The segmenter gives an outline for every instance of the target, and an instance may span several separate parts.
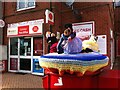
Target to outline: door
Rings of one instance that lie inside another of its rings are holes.
[[[18,68],[20,72],[31,72],[32,63],[32,59],[33,53],[32,52],[33,48],[31,47],[33,47],[32,42],[33,42],[33,38],[31,37],[23,37],[19,38],[18,42],[19,40],[19,61],[18,59],[19,63],[18,65],[20,66]]]
[[[9,38],[9,69],[8,67],[9,71],[16,72],[26,72],[31,73],[32,69],[32,63],[33,51],[32,53],[33,49],[33,37],[21,37],[17,38],[19,37],[15,37],[13,38]]]
[[[8,70],[12,72],[19,72],[32,73],[36,73],[38,74],[39,72],[39,75],[43,75],[44,73],[43,67],[42,69],[39,65],[39,58],[42,54],[43,56],[43,37],[12,37],[10,38],[9,39],[9,53]]]
[[[18,38],[16,37],[14,38],[9,38],[9,57],[8,66],[8,70],[14,72],[18,71],[18,64],[19,54],[18,56],[19,52],[18,54],[19,51],[18,46],[19,42],[18,44]]]

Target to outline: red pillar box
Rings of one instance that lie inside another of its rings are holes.
[[[49,80],[50,82],[49,77],[50,79],[49,75],[47,75],[42,78],[43,82],[43,86],[45,89],[46,90],[50,88],[50,85],[49,87],[50,83]]]
[[[109,70],[105,71],[99,75],[99,85],[98,83],[99,88],[112,88],[116,89],[120,88],[119,83],[120,85],[120,70]]]
[[[98,76],[84,76],[80,77],[69,75],[60,76],[57,74],[50,74],[46,75],[43,79],[43,86],[45,89],[49,89],[47,88],[52,89],[58,89],[73,88],[97,88],[98,86],[96,85],[98,85],[97,81],[98,83],[97,79],[98,81]]]

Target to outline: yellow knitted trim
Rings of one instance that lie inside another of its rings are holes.
[[[58,69],[60,71],[65,70],[69,70],[75,72],[81,72],[83,74],[87,71],[89,71],[94,72],[103,67],[108,65],[108,62],[103,64],[99,64],[88,66],[74,65],[69,64],[63,65],[65,64],[59,64],[48,62],[41,62],[40,65],[41,67],[52,68]]]

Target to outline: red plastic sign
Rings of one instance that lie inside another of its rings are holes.
[[[24,35],[29,34],[29,25],[25,26],[19,26],[18,29],[18,35]]]

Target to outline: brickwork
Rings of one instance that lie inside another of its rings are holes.
[[[22,88],[35,88],[33,89],[39,88],[39,89],[43,88],[42,81],[42,77],[33,75],[31,74],[22,74],[8,73],[3,73],[2,76],[2,86],[3,90],[6,89],[15,88],[17,88],[13,90],[19,89]]]
[[[120,15],[119,16],[120,10],[120,8],[118,7],[116,8],[115,9],[115,28],[116,32],[119,32],[120,34],[120,26],[119,28],[120,24],[120,19],[119,21]]]
[[[98,35],[107,35],[107,53],[110,58],[110,29],[114,30],[113,25],[113,11],[112,3],[107,3],[103,2],[101,3],[97,3],[91,2],[93,3],[86,2],[88,3],[78,2],[80,3],[76,2],[72,5],[74,5],[73,9],[70,7],[68,7],[64,4],[66,3],[58,2],[51,2],[53,3],[47,2],[48,3],[42,2],[36,2],[36,8],[32,9],[25,10],[21,11],[16,11],[16,2],[12,3],[6,3],[4,4],[5,8],[5,20],[6,24],[12,23],[16,23],[21,22],[33,20],[40,19],[42,18],[45,19],[45,10],[48,9],[52,9],[55,15],[55,23],[50,29],[50,25],[45,23],[43,25],[43,33],[45,36],[45,32],[49,30],[50,30],[56,34],[57,30],[58,31],[61,33],[63,33],[65,23],[77,23],[87,21],[95,21],[95,34]],[[7,27],[6,25],[4,32],[4,44],[8,44],[8,39],[6,33],[7,35],[6,29],[7,31]],[[46,38],[44,38],[44,50],[46,54],[47,52],[47,45]],[[77,10],[76,15],[74,11],[74,10]]]

